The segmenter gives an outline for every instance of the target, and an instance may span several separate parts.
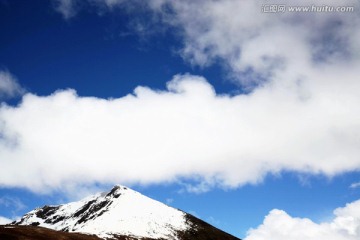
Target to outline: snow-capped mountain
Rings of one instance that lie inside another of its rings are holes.
[[[99,193],[79,201],[57,206],[45,206],[34,210],[26,214],[19,220],[13,223],[13,225],[26,225],[39,226],[60,231],[73,232],[77,232],[96,235],[99,237],[109,239],[121,239],[125,236],[131,239],[203,239],[201,236],[205,234],[216,236],[220,234],[220,238],[207,237],[204,239],[237,239],[182,211],[173,208],[145,196],[124,186],[117,185],[109,193]]]

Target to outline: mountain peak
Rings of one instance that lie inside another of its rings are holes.
[[[117,198],[126,191],[128,190],[128,188],[124,186],[120,185],[116,185],[111,189],[112,190],[105,195],[107,197],[112,197]]]
[[[202,229],[208,229],[204,232],[215,228],[188,214],[147,197],[133,190],[121,185],[115,185],[108,193],[96,194],[76,202],[54,206],[47,205],[41,208],[38,208],[26,214],[18,221],[13,223],[16,225],[28,225],[44,227],[60,231],[73,232],[79,232],[89,234],[94,234],[102,238],[111,239],[120,239],[120,236],[125,236],[131,239],[189,239],[183,237],[188,235],[195,234]],[[217,239],[238,239],[231,236],[231,238],[214,238]],[[205,239],[214,239],[208,237]]]

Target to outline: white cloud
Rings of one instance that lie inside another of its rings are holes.
[[[10,72],[6,71],[1,71],[0,69],[0,100],[3,99],[15,97],[20,95],[24,93],[25,92],[24,90],[19,84],[16,79]]]
[[[15,197],[3,196],[4,197],[0,197],[0,205],[1,205],[9,209],[13,209],[10,211],[13,219],[19,219],[19,215],[18,217],[19,212],[20,212],[26,208],[26,206],[20,199]],[[1,217],[0,215],[0,224],[5,224],[11,222],[12,222],[12,220],[7,218]]]
[[[68,20],[76,15],[78,10],[77,4],[77,0],[52,0],[56,11],[63,15],[64,19]]]
[[[0,225],[8,224],[12,222],[12,220],[5,217],[0,216]]]
[[[311,74],[314,68],[331,65],[335,66],[340,63],[345,64],[359,59],[359,33],[360,19],[356,9],[360,7],[359,2],[354,0],[336,1],[321,0],[313,1],[309,0],[271,1],[239,1],[235,0],[215,1],[208,0],[194,1],[180,1],[154,0],[149,5],[156,12],[162,14],[163,22],[182,29],[184,46],[181,51],[184,58],[193,64],[205,66],[219,60],[223,62],[231,72],[230,75],[244,86],[250,88],[264,80],[286,83],[295,82],[301,79],[307,79],[313,81]],[[355,13],[293,13],[289,12],[274,14],[261,12],[263,5],[276,3],[284,4],[288,6],[298,6],[323,5],[336,6],[340,5],[355,6]],[[173,11],[168,11],[164,6],[169,6]]]
[[[4,196],[0,198],[0,205],[4,205],[6,207],[13,207],[14,209],[14,213],[24,209],[26,207],[22,201],[20,199],[12,197]]]
[[[268,216],[266,216],[262,225],[255,229],[251,229],[248,233],[248,235],[244,240],[263,240],[267,239],[288,240],[300,240],[304,239],[313,240],[325,239],[330,240],[355,240],[360,238],[360,200],[351,203],[342,208],[339,208],[334,211],[335,218],[330,222],[316,223],[306,218],[295,218],[290,216],[284,211],[275,209],[270,212]]]
[[[354,188],[352,189],[360,187],[360,182],[355,182],[357,183],[352,183],[350,186],[350,188]]]
[[[147,30],[152,33],[153,29],[148,27],[150,21],[154,21],[154,26],[161,24],[164,28],[171,26],[177,28],[177,36],[181,37],[183,45],[179,52],[187,61],[195,65],[206,66],[218,61],[225,65],[229,76],[249,90],[265,82],[272,82],[279,84],[291,85],[314,80],[315,77],[323,77],[327,76],[313,76],[314,69],[319,71],[320,67],[330,67],[337,68],[348,64],[357,66],[359,60],[360,18],[358,11],[360,4],[358,0],[346,0],[342,1],[332,0],[289,0],[285,2],[280,0],[241,1],[235,0],[226,0],[222,1],[204,0],[194,1],[190,0],[178,1],[163,0],[139,1],[113,0],[87,0],[94,6],[100,9],[106,8],[110,10],[128,8],[127,13],[136,15],[136,9],[147,9],[153,12],[156,17],[147,20],[141,28],[142,23],[133,24],[138,32],[142,34]],[[284,13],[271,14],[262,12],[263,7],[271,4],[284,4],[288,7],[293,6],[353,6],[356,11],[347,13],[337,12],[312,12],[295,13],[288,11]],[[307,98],[309,93],[303,88],[301,94],[303,98]],[[136,7],[136,3],[142,7]],[[64,2],[74,2],[68,0]]]
[[[244,184],[259,182],[267,173],[275,173],[285,170],[314,174],[323,174],[330,176],[360,168],[359,131],[360,82],[342,75],[349,84],[345,85],[337,80],[338,75],[332,73],[331,69],[322,69],[322,74],[327,73],[328,84],[319,91],[316,86],[310,85],[311,97],[305,101],[297,95],[297,88],[286,89],[282,86],[271,85],[257,89],[250,94],[233,96],[216,95],[212,86],[200,77],[189,75],[179,75],[167,84],[168,90],[160,92],[144,87],[136,88],[134,94],[120,98],[107,100],[93,97],[80,97],[72,90],[59,91],[49,96],[25,95],[21,104],[16,107],[3,105],[0,109],[1,138],[0,143],[0,185],[12,187],[25,187],[34,191],[65,188],[97,182],[106,183],[118,182],[127,184],[136,183],[144,184],[177,181],[189,178],[199,181],[200,186],[236,187]]]

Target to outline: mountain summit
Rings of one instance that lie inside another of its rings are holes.
[[[112,239],[169,239],[180,240],[191,239],[238,240],[238,238],[232,236],[214,227],[191,215],[154,200],[126,187],[117,184],[110,192],[96,194],[79,201],[56,206],[45,206],[34,210],[26,214],[19,220],[12,223],[14,225],[28,225],[44,227],[59,231],[84,233],[89,234],[96,235],[101,238]]]

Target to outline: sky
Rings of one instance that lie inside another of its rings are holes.
[[[295,240],[304,239],[351,240],[360,238],[360,2],[355,0],[261,0],[257,1],[227,0],[172,1],[168,0],[131,1],[127,0],[0,0],[0,224],[10,222],[36,207],[78,200],[90,194],[110,190],[114,184],[126,185],[150,197],[190,213],[240,238],[247,240],[278,239]]]

